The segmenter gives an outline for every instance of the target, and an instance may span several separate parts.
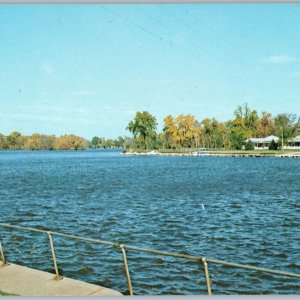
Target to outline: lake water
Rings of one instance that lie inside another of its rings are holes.
[[[300,273],[300,159],[277,158],[199,157],[161,157],[123,156],[117,151],[42,151],[38,152],[16,151],[0,151],[0,198],[1,222],[22,226],[28,226],[159,250],[190,254],[257,266]],[[206,294],[205,277],[202,264],[192,261],[137,252],[128,250],[128,261],[134,292],[141,295],[152,294]],[[59,267],[65,276],[103,285],[124,292],[128,291],[120,249],[87,243],[53,236]],[[265,294],[269,293],[300,294],[300,280],[248,270],[230,268],[219,265],[209,264],[213,294]],[[0,228],[0,236],[8,261],[43,270],[53,270],[50,249],[47,236]]]

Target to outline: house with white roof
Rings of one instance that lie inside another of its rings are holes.
[[[291,139],[287,140],[287,146],[284,148],[289,149],[300,149],[300,135],[297,136]]]
[[[269,146],[273,140],[277,143],[280,141],[280,138],[276,136],[272,135],[264,138],[250,138],[245,141],[245,142],[249,142],[250,141],[254,144],[254,148],[255,150],[257,149],[261,150],[262,149],[269,149]]]

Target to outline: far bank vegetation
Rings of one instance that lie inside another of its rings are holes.
[[[300,134],[300,119],[296,114],[290,113],[282,113],[274,116],[270,113],[266,112],[259,114],[245,103],[245,104],[238,106],[233,115],[233,119],[226,121],[219,121],[214,118],[205,118],[200,121],[192,114],[181,114],[177,116],[167,115],[163,121],[163,127],[161,132],[157,131],[157,118],[147,111],[137,112],[133,120],[130,121],[126,128],[132,135],[132,137],[120,136],[116,139],[107,139],[103,137],[94,136],[91,141],[79,136],[72,134],[58,136],[50,135],[46,135],[35,133],[29,136],[23,135],[17,131],[13,131],[7,136],[0,133],[0,150],[79,150],[89,148],[123,148],[144,151],[153,150],[170,151],[183,151],[191,149],[234,150],[253,150],[254,146],[252,142],[246,142],[247,139],[258,137],[262,138],[273,135],[281,138],[279,142],[272,141],[269,148],[271,150],[277,150],[290,139]]]
[[[247,139],[255,137],[266,137],[272,135],[280,137],[280,144],[285,144],[288,139],[300,134],[300,119],[296,114],[288,113],[279,114],[273,117],[271,113],[263,112],[259,115],[256,110],[250,109],[246,103],[243,105],[238,106],[234,113],[234,119],[222,122],[214,118],[206,118],[199,122],[192,114],[181,114],[175,117],[171,115],[167,115],[164,119],[163,132],[157,133],[157,123],[156,118],[147,111],[141,112],[137,112],[135,118],[128,124],[127,128],[133,135],[133,139],[128,148],[135,149],[170,149],[174,150],[179,149],[197,148],[214,149],[239,150],[243,149],[252,150],[254,146],[251,142],[245,143]],[[271,143],[272,150],[276,150],[279,145],[274,142]]]
[[[35,133],[30,136],[26,136],[16,131],[12,131],[7,137],[0,133],[0,149],[3,150],[76,150],[85,149],[88,145],[88,141],[81,137],[72,134],[68,135],[64,135],[57,137],[53,135],[44,135]]]

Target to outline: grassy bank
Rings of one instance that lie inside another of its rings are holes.
[[[204,151],[207,153],[218,154],[238,154],[253,155],[257,154],[262,155],[276,155],[285,154],[293,152],[300,152],[300,150],[298,149],[293,150],[289,149],[290,150],[225,150],[217,151],[219,150],[214,151],[212,150],[208,151]]]
[[[0,296],[19,296],[15,294],[12,294],[6,293],[0,290]]]

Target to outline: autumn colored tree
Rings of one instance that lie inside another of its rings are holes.
[[[34,133],[36,134],[32,134],[32,136],[28,137],[26,137],[24,145],[24,148],[27,149],[32,150],[36,150],[43,149],[42,144],[42,139],[40,134]]]
[[[258,121],[257,131],[256,132],[256,136],[261,137],[266,137],[272,134],[273,130],[273,121],[272,116],[271,114],[266,112],[262,112],[261,116]]]
[[[87,141],[84,139],[78,136],[72,134],[70,135],[64,135],[56,138],[54,142],[54,149],[59,150],[76,150],[83,149],[87,147]]]
[[[191,114],[185,115],[182,114],[177,117],[175,121],[177,126],[177,133],[179,141],[181,147],[193,147],[194,145],[194,139],[195,129],[197,125],[197,122],[193,115],[189,115]]]
[[[166,145],[169,148],[176,148],[178,143],[177,128],[174,118],[170,115],[168,115],[168,116],[164,118],[164,124],[163,131],[165,135]]]
[[[0,134],[0,150],[5,150],[9,148],[8,142],[7,141],[4,135],[2,134]]]

